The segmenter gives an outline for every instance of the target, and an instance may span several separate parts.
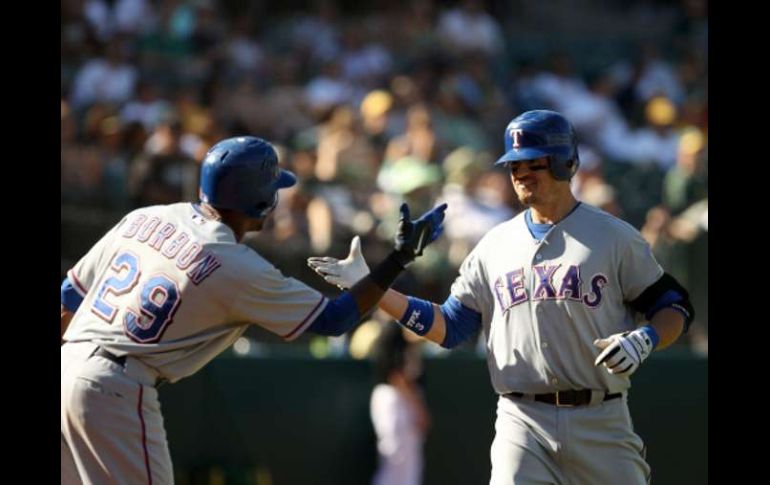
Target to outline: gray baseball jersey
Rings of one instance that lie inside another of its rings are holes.
[[[128,354],[139,358],[171,382],[193,374],[234,342],[250,324],[257,324],[289,341],[299,336],[323,310],[328,300],[316,290],[293,278],[288,278],[252,249],[237,243],[231,229],[222,223],[206,218],[190,202],[139,209],[129,214],[100,240],[67,274],[84,299],[63,338],[68,342],[91,341],[120,356]]]
[[[655,260],[649,246],[632,226],[592,206],[580,204],[575,210],[551,229],[540,243],[535,240],[527,227],[523,213],[491,230],[467,257],[452,288],[452,294],[466,306],[480,313],[488,352],[487,360],[494,389],[499,395],[511,392],[542,393],[571,389],[593,389],[617,392],[626,390],[630,384],[628,377],[617,377],[594,365],[597,349],[592,345],[595,339],[636,328],[635,314],[627,304],[663,275],[663,270]]]

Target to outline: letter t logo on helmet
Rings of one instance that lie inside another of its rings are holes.
[[[523,135],[523,130],[521,129],[511,129],[511,136],[513,140],[512,146],[515,148],[520,148],[520,140],[522,133]]]

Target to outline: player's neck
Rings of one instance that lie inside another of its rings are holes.
[[[247,216],[227,209],[218,209],[203,202],[200,206],[202,212],[207,218],[218,221],[226,225],[233,231],[236,241],[241,241],[246,232],[253,230],[253,224]]]
[[[236,241],[240,242],[245,234],[249,231],[250,227],[249,220],[239,214],[225,212],[222,216],[221,222],[229,227],[233,232]]]
[[[199,203],[198,207],[201,213],[207,218],[212,220],[221,221],[221,216],[218,210],[206,203]]]
[[[577,203],[577,201],[570,191],[561,196],[553,199],[542,204],[534,204],[530,206],[532,221],[538,224],[555,224],[562,220],[566,215],[570,213]]]

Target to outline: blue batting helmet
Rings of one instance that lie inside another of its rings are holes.
[[[278,189],[289,187],[297,183],[294,173],[278,168],[278,157],[271,144],[262,139],[251,136],[242,136],[223,140],[214,145],[207,153],[202,163],[199,194],[200,200],[215,207],[233,210],[255,218],[264,217],[278,204]]]
[[[559,113],[547,110],[532,110],[524,113],[512,120],[505,129],[504,142],[506,153],[498,159],[495,165],[506,165],[511,163],[545,157],[549,158],[549,167],[552,175],[558,180],[569,180],[575,173],[579,165],[579,159],[577,147],[577,139],[574,129],[568,120]]]

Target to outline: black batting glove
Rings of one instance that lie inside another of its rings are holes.
[[[395,239],[395,250],[393,255],[397,263],[403,268],[423,253],[424,248],[437,239],[443,231],[443,222],[447,205],[446,203],[440,205],[427,212],[415,221],[410,220],[409,206],[404,202],[400,208],[401,215],[399,220],[397,233]]]

